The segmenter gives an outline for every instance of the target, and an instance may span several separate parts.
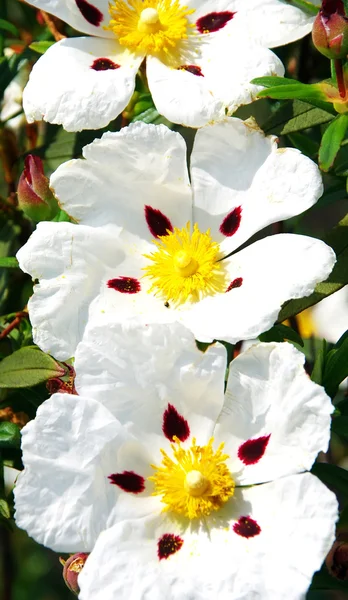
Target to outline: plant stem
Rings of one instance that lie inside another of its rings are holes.
[[[346,94],[346,91],[344,77],[343,66],[342,59],[335,59],[334,61],[335,73],[336,71],[337,84],[339,92],[341,98],[345,98]]]

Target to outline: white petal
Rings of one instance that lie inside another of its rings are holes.
[[[37,417],[22,429],[22,443],[24,470],[19,477],[15,488],[16,520],[18,526],[24,529],[37,541],[57,551],[69,552],[90,551],[101,531],[130,515],[138,517],[160,510],[159,499],[153,498],[145,483],[145,489],[141,494],[126,493],[109,481],[108,475],[130,470],[145,478],[153,473],[150,465],[152,457],[142,445],[131,439],[115,418],[99,403],[87,397],[56,394],[38,409]]]
[[[192,199],[186,163],[186,146],[182,137],[162,125],[158,126],[137,123],[121,130],[117,133],[107,133],[84,148],[83,153],[84,159],[72,160],[60,166],[51,178],[51,183],[64,209],[81,223],[93,226],[112,224],[134,235],[150,240],[154,239],[146,222],[144,212],[146,204],[159,211],[173,223],[173,226],[182,227],[192,218]]]
[[[108,319],[104,324],[92,325],[88,328],[82,341],[77,348],[75,364],[76,374],[76,388],[80,394],[90,394],[102,403],[123,423],[129,423],[131,431],[142,439],[145,434],[160,436],[156,442],[162,446],[165,441],[162,428],[164,412],[170,403],[187,422],[192,435],[196,437],[199,443],[205,444],[211,436],[216,420],[222,409],[224,390],[224,374],[226,366],[226,353],[224,347],[219,344],[212,346],[204,353],[198,350],[192,333],[180,324],[162,325],[144,325],[135,320],[127,323],[117,323]]]
[[[28,3],[39,9],[46,11],[61,19],[79,31],[101,37],[113,37],[112,32],[104,30],[104,26],[108,25],[110,17],[108,9],[109,1],[107,0],[28,0]]]
[[[229,466],[234,477],[239,484],[259,483],[273,480],[282,476],[310,469],[320,450],[326,453],[330,437],[331,414],[333,410],[333,406],[324,389],[310,380],[303,367],[306,356],[289,343],[256,344],[232,361],[230,366],[224,408],[214,433],[216,443],[224,441],[226,451],[229,455]],[[240,459],[238,450],[246,441],[264,438],[265,446],[261,444],[260,453],[264,448],[264,454],[258,455],[258,451],[253,457],[252,450],[241,450]],[[252,463],[254,457],[255,464],[247,464],[249,459]]]
[[[344,286],[343,288],[321,301],[313,307],[311,315],[314,323],[315,333],[316,336],[325,338],[328,342],[336,343],[340,337],[344,334],[348,326],[348,286]]]
[[[17,255],[21,269],[40,281],[34,288],[34,293],[28,304],[35,342],[40,348],[61,360],[67,359],[74,355],[76,347],[82,336],[88,317],[89,304],[98,294],[107,270],[112,271],[124,258],[124,254],[118,243],[117,236],[104,230],[68,223],[54,223],[42,222]]]
[[[220,241],[222,250],[227,254],[237,248],[255,233],[270,224],[299,214],[311,207],[321,195],[323,190],[320,172],[316,164],[297,150],[290,148],[278,148],[274,136],[265,136],[255,123],[244,122],[238,119],[231,118],[222,123],[202,128],[197,132],[191,157],[192,184],[194,192],[194,217],[203,232],[210,227],[213,239]],[[224,219],[235,209],[240,210],[240,224],[232,235],[224,235],[220,232]]]
[[[310,237],[291,234],[280,234],[263,239],[254,243],[226,260],[226,265],[231,283],[236,280],[242,280],[241,285],[225,293],[207,298],[192,306],[190,310],[182,314],[182,320],[188,324],[198,340],[207,341],[214,339],[221,339],[234,343],[240,340],[252,339],[270,328],[276,320],[281,306],[286,300],[307,296],[313,291],[316,284],[328,277],[335,263],[335,255],[331,248],[321,241]]]
[[[134,91],[136,74],[142,60],[141,56],[136,57],[128,53],[114,40],[105,40],[94,38],[71,38],[61,40],[48,49],[34,66],[23,94],[23,105],[28,121],[44,120],[56,124],[62,124],[67,131],[79,131],[83,129],[98,129],[107,125],[110,121],[118,116],[127,105]],[[106,70],[96,70],[92,67],[99,58],[109,59],[117,67]]]
[[[234,519],[222,520],[219,528],[218,517],[209,532],[201,523],[190,528],[179,522],[170,522],[170,516],[150,519],[127,520],[101,534],[79,577],[80,600],[129,600],[141,600],[145,598],[173,600],[177,598],[207,600],[214,598],[234,600],[299,600],[303,600],[314,573],[319,568],[334,539],[334,528],[337,515],[337,501],[333,493],[311,474],[305,474],[286,478],[274,483],[243,490],[237,490],[235,498],[229,503],[235,519],[241,516],[252,516],[260,524],[261,532],[257,536],[247,539],[236,534],[233,530]],[[178,535],[183,541],[181,548],[166,559],[159,560],[157,553],[157,543],[164,533]]]

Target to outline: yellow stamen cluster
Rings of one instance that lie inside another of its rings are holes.
[[[153,263],[144,268],[145,275],[153,281],[149,292],[160,293],[164,300],[181,304],[187,301],[196,302],[205,296],[226,291],[227,282],[223,262],[219,262],[222,257],[220,251],[218,243],[213,241],[209,230],[201,234],[196,223],[191,235],[189,224],[181,230],[176,228],[165,236],[160,236],[158,241],[154,242],[157,247],[157,251],[149,255],[144,255]]]
[[[182,449],[179,439],[174,436],[174,442],[171,446],[173,452],[174,460],[170,459],[165,451],[161,450],[163,456],[162,465],[158,467],[153,465],[156,474],[148,478],[154,482],[155,489],[154,495],[160,495],[165,506],[164,511],[172,511],[192,519],[208,515],[213,511],[217,510],[234,494],[235,484],[224,461],[229,457],[222,453],[223,445],[222,443],[214,453],[213,446],[213,437],[206,446],[197,446],[194,438],[190,449],[186,450]]]
[[[177,46],[193,32],[192,27],[187,18],[194,10],[180,4],[180,0],[115,0],[108,5],[111,18],[110,22],[106,29],[111,30],[117,37],[119,42],[130,50],[152,55],[164,54],[164,56],[168,56],[177,50]]]

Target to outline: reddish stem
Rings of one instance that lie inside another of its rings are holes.
[[[346,96],[346,91],[344,77],[343,67],[343,63],[341,59],[335,59],[334,62],[338,88],[340,96],[343,100]]]
[[[0,340],[6,338],[12,330],[16,328],[24,317],[28,317],[26,312],[18,312],[20,313],[16,313],[16,317],[15,318],[0,334]]]

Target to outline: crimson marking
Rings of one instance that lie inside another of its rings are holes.
[[[157,552],[159,560],[166,559],[173,554],[180,550],[183,544],[183,539],[176,535],[167,533],[162,536],[158,541],[158,550]]]
[[[257,522],[249,516],[241,516],[238,521],[233,525],[233,529],[235,533],[243,537],[247,538],[251,538],[256,536],[260,534],[261,529]]]
[[[117,278],[111,279],[106,283],[108,287],[122,293],[131,294],[135,294],[141,291],[141,287],[140,283],[137,279],[130,277],[126,277],[122,276]]]
[[[238,229],[240,225],[241,219],[242,207],[240,206],[232,210],[224,219],[219,229],[221,233],[227,237],[230,237],[234,235]]]
[[[145,213],[145,218],[150,231],[153,236],[157,238],[161,236],[168,235],[168,231],[173,232],[173,227],[169,219],[159,210],[155,209],[148,205],[145,205],[144,209]]]
[[[108,478],[112,484],[114,484],[121,488],[123,491],[136,494],[143,492],[145,489],[145,479],[141,476],[137,474],[132,471],[125,471],[122,473],[118,473],[109,475]]]
[[[179,70],[184,70],[194,75],[204,77],[204,76],[202,72],[201,67],[194,65],[181,65],[183,66],[179,67]]]
[[[257,463],[263,456],[267,447],[270,437],[270,433],[268,436],[264,436],[254,439],[248,440],[239,447],[238,452],[238,457],[245,465],[249,465]]]
[[[76,4],[82,15],[89,23],[97,27],[99,26],[103,19],[103,15],[99,9],[85,0],[75,0]]]
[[[239,278],[236,278],[232,281],[231,282],[226,290],[226,293],[232,290],[233,289],[241,287],[243,283],[243,278],[241,277],[237,277]]]
[[[107,58],[97,58],[99,59],[95,59],[91,66],[91,68],[97,71],[115,70],[116,69],[120,68],[120,65],[117,64],[111,60]]]
[[[204,34],[217,31],[224,27],[234,16],[237,13],[228,11],[222,11],[220,12],[213,12],[206,15],[197,20],[196,24],[197,28],[200,33]]]
[[[181,416],[173,405],[168,404],[168,408],[164,411],[163,418],[162,430],[165,436],[172,442],[175,435],[182,443],[189,437],[190,433],[190,429],[187,421]]]

